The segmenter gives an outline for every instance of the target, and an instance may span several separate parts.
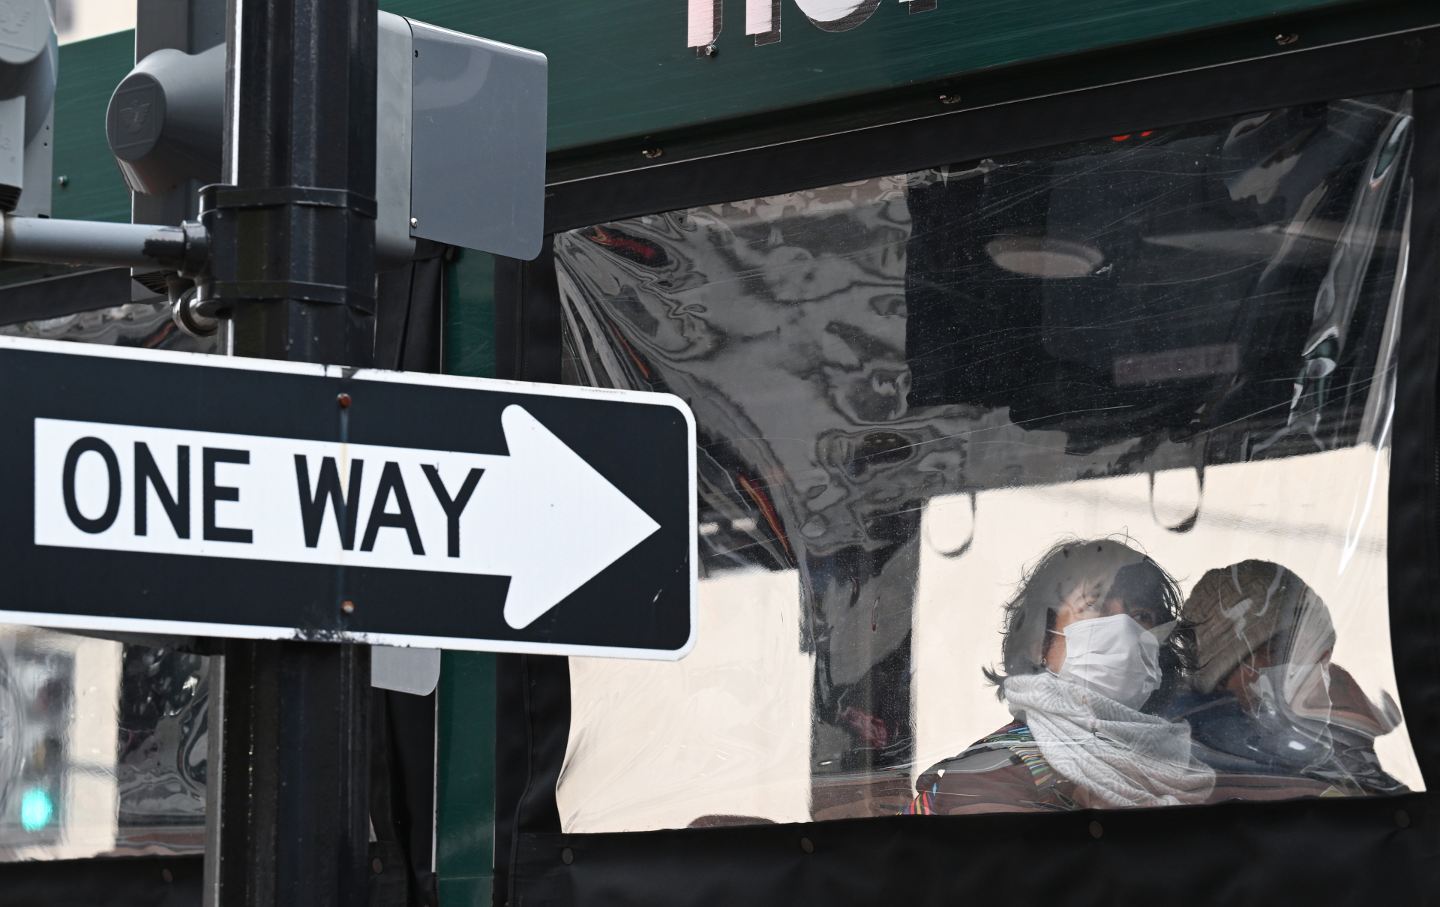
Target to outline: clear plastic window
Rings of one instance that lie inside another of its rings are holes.
[[[1170,805],[1248,798],[1384,794],[1422,786],[1398,705],[1388,635],[1387,492],[1397,344],[1409,241],[1409,96],[1393,95],[1295,107],[774,196],[645,216],[556,236],[567,382],[671,391],[691,404],[700,430],[701,625],[694,653],[675,665],[572,659],[572,734],[557,797],[565,831],[595,832],[880,815]]]

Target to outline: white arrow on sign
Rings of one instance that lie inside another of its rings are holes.
[[[509,455],[493,455],[48,419],[35,420],[35,543],[41,545],[510,577],[503,615],[512,628],[526,627],[653,534],[660,525],[523,408],[512,404],[500,416]]]
[[[660,525],[520,406],[511,404],[502,412],[502,424],[510,454],[501,468],[510,472],[504,481],[496,482],[484,510],[506,516],[481,524],[495,534],[481,546],[491,559],[482,573],[512,577],[503,613],[509,626],[519,629],[528,625],[658,530]]]

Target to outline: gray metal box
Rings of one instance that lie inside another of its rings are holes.
[[[525,260],[536,258],[542,244],[547,110],[547,60],[543,54],[410,21],[413,37],[410,235]]]

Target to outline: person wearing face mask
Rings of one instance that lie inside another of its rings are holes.
[[[1399,725],[1398,706],[1387,696],[1373,704],[1349,673],[1330,661],[1337,636],[1326,604],[1298,575],[1276,563],[1252,560],[1205,572],[1182,609],[1184,620],[1195,629],[1197,667],[1189,679],[1190,691],[1172,701],[1167,714],[1191,724],[1197,757],[1221,773],[1214,799],[1401,793],[1407,788],[1382,769],[1374,750],[1374,739]]]
[[[1186,634],[1173,633],[1181,599],[1173,580],[1150,558],[1114,539],[1064,542],[1046,553],[1005,607],[1001,671],[986,671],[1016,720],[920,775],[908,814],[930,814],[1158,806],[1206,802],[1212,792],[1215,772],[1193,760],[1189,727],[1154,714],[1152,707],[1180,689],[1188,651]]]

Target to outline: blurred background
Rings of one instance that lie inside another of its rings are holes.
[[[135,23],[135,5],[133,0],[51,0],[57,31],[62,44],[133,28]]]

